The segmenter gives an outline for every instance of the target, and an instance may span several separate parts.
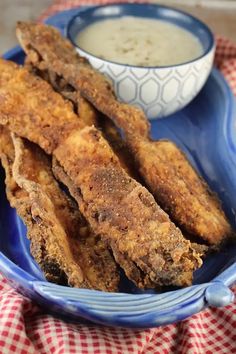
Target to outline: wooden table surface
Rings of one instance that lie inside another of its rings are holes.
[[[0,0],[0,55],[17,43],[15,36],[15,24],[17,20],[34,20],[40,15],[45,8],[52,4],[53,0]],[[182,9],[189,12],[198,17],[208,24],[215,33],[224,35],[230,38],[236,42],[236,2],[232,0],[232,8],[227,7],[222,0],[219,6],[214,7],[213,1],[205,2],[208,6],[202,5],[203,2],[199,0],[200,5],[189,6],[189,2],[183,1],[154,1],[156,2],[174,6],[174,7]],[[188,5],[181,5],[181,3],[188,3]],[[228,0],[227,3],[231,3]]]

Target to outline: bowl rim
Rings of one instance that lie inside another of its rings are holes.
[[[65,35],[71,42],[76,49],[78,51],[86,56],[105,63],[125,67],[137,69],[142,69],[146,70],[153,69],[172,69],[176,67],[180,67],[186,65],[191,64],[198,61],[207,56],[210,52],[215,51],[216,44],[215,39],[213,33],[209,27],[201,20],[185,11],[176,8],[171,6],[166,6],[161,4],[149,3],[132,3],[128,2],[126,3],[116,2],[116,3],[92,6],[80,9],[78,13],[71,17],[67,24],[65,28]],[[125,7],[130,6],[149,7],[165,9],[173,11],[183,16],[189,17],[193,21],[201,26],[206,32],[209,37],[210,41],[208,48],[199,56],[191,60],[176,64],[171,65],[155,66],[144,66],[118,63],[114,61],[106,59],[101,58],[81,48],[74,40],[70,33],[70,30],[75,20],[79,17],[84,14],[93,12],[100,8],[113,7],[117,6]]]

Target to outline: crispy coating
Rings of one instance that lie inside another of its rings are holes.
[[[52,174],[50,161],[40,148],[25,141],[19,138],[14,138],[15,154],[15,159],[13,167],[13,175],[19,185],[25,189],[29,194],[31,203],[31,212],[34,219],[40,219],[40,224],[45,243],[48,253],[52,259],[56,259],[59,266],[67,276],[69,285],[84,287],[101,290],[110,291],[116,291],[118,286],[119,278],[116,264],[107,247],[101,239],[93,233],[81,214],[75,201],[63,192]],[[80,278],[77,273],[81,273]]]
[[[5,171],[5,177],[6,191],[7,197],[10,203],[13,208],[17,208],[19,215],[23,218],[28,218],[29,222],[31,220],[28,203],[28,193],[19,187],[15,181],[12,174],[12,166],[15,158],[15,154],[14,149],[10,135],[10,133],[6,127],[0,125],[0,159],[3,167]]]
[[[127,275],[140,287],[152,287],[172,284],[181,286],[190,284],[192,280],[192,271],[202,263],[200,257],[191,247],[190,242],[184,239],[180,231],[170,220],[167,214],[158,206],[150,193],[123,170],[120,165],[118,160],[102,136],[95,128],[91,127],[73,133],[54,151],[54,155],[59,165],[70,180],[70,191],[78,202],[82,212],[94,230],[104,238],[110,245],[116,259],[124,269]],[[133,279],[134,269],[140,272]]]
[[[134,262],[130,261],[124,254],[119,253],[117,249],[113,250],[117,263],[124,269],[128,278],[133,280],[132,281],[136,284],[145,284],[146,287],[157,287],[157,285],[152,282],[147,276],[145,279],[145,276],[141,270],[136,266]],[[80,192],[78,192],[78,188],[76,186],[63,169],[55,158],[53,158],[53,172],[57,179],[61,181],[64,185],[66,185],[69,190],[71,195],[73,195],[78,201],[80,198]],[[198,253],[201,254],[201,252]]]
[[[10,130],[16,130],[21,137],[26,137],[33,142],[37,142],[47,153],[51,153],[55,149],[59,142],[69,135],[72,130],[81,127],[80,121],[78,119],[77,115],[73,112],[71,103],[65,101],[62,97],[52,90],[50,85],[45,81],[29,73],[25,68],[21,68],[4,59],[0,59],[0,72],[5,74],[1,76],[0,89],[0,104],[1,124],[8,125]],[[14,129],[12,129],[10,120],[7,117],[14,116]]]
[[[102,115],[98,121],[97,126],[103,135],[106,140],[107,140],[113,151],[119,159],[121,165],[130,176],[142,184],[141,176],[136,168],[135,163],[129,148],[125,141],[121,137],[119,132],[112,121],[108,119]]]
[[[95,127],[88,127],[80,129],[74,124],[74,131],[70,130],[70,135],[65,138],[66,134],[60,129],[57,133],[57,117],[54,113],[54,107],[42,106],[39,114],[37,98],[41,96],[39,88],[35,97],[33,92],[30,99],[28,93],[29,88],[24,81],[26,78],[31,81],[32,75],[28,74],[22,76],[18,83],[21,89],[17,92],[19,105],[13,110],[9,109],[6,103],[11,92],[11,87],[10,83],[0,88],[0,98],[3,104],[0,105],[0,123],[10,126],[13,131],[18,134],[24,134],[29,140],[33,138],[36,143],[40,144],[47,151],[53,150],[53,154],[64,172],[73,183],[75,192],[74,196],[79,205],[81,211],[89,223],[95,234],[99,234],[105,242],[111,247],[114,257],[119,261],[129,277],[140,287],[170,285],[177,285],[182,286],[191,284],[193,271],[199,267],[202,263],[200,256],[191,246],[190,242],[185,240],[181,232],[170,220],[167,214],[158,206],[150,192],[129,176],[121,166],[118,159],[106,141]],[[45,136],[42,144],[41,133],[44,128],[44,118],[46,114],[52,130],[54,126],[54,134],[57,138],[54,145],[50,145],[51,133]],[[19,117],[23,108],[28,119],[24,119],[24,132],[19,124]],[[26,95],[29,100],[36,100],[35,104],[20,105]],[[38,86],[47,88],[48,99],[50,99],[53,91],[51,87],[45,83],[46,86]],[[136,268],[142,276],[135,275],[135,279],[131,278]],[[67,116],[74,120],[74,116],[69,112]],[[58,94],[53,93],[56,102]],[[32,133],[35,124],[38,129]],[[14,80],[17,75],[17,71],[23,69],[16,69]],[[66,123],[63,128],[68,132]],[[70,104],[66,110],[72,110]],[[67,124],[72,127],[69,118]]]
[[[221,207],[220,201],[217,197],[209,188],[203,179],[197,174],[178,147],[170,141],[166,140],[155,142],[147,140],[136,140],[136,153],[137,159],[140,163],[139,167],[141,173],[150,189],[164,210],[187,232],[193,235],[200,237],[212,245],[221,243],[223,239],[231,235],[232,231],[231,227]]]
[[[110,120],[106,118],[101,114],[97,112],[93,106],[85,99],[81,95],[78,91],[77,91],[62,78],[58,76],[55,72],[49,71],[45,69],[41,71],[33,66],[29,61],[28,57],[26,57],[26,66],[29,71],[41,77],[52,85],[53,88],[65,98],[69,100],[73,103],[74,110],[79,116],[80,121],[81,125],[88,126],[95,126],[102,131],[103,135],[109,143],[115,153],[118,157],[122,166],[127,172],[131,176],[136,179],[140,181],[140,176],[135,166],[134,161],[127,145],[120,135],[114,123]],[[67,51],[65,49],[65,56]]]
[[[66,82],[63,78],[58,76],[55,72],[44,69],[45,70],[40,70],[33,66],[29,60],[26,56],[24,67],[28,69],[27,70],[35,75],[40,77],[44,80],[51,84],[54,90],[62,95],[66,99],[72,102],[74,109],[75,113],[78,114],[78,118],[80,119],[81,124],[88,125],[88,126],[97,125],[98,117],[98,113],[92,105],[85,99],[81,96],[79,92],[76,92],[74,88]]]
[[[27,235],[30,240],[31,238],[31,252],[42,268],[47,279],[58,284],[66,284],[66,278],[65,273],[61,271],[56,261],[47,255],[43,240],[38,223],[35,223],[31,211],[31,204],[29,196],[26,190],[20,188],[13,177],[13,172],[12,170],[15,157],[15,152],[12,140],[8,129],[4,127],[0,127],[0,154],[1,162],[5,170],[6,179],[5,180],[7,197],[12,207],[16,209],[18,214],[27,226]],[[43,260],[45,264],[41,264]],[[37,238],[37,244],[35,241]]]
[[[202,238],[210,244],[220,244],[224,239],[232,234],[232,229],[222,209],[219,201],[215,194],[209,189],[190,164],[185,156],[176,145],[169,141],[154,142],[149,137],[149,125],[143,113],[137,108],[118,102],[115,97],[111,86],[107,79],[90,66],[87,62],[80,58],[67,40],[62,38],[56,30],[48,26],[29,23],[19,23],[17,28],[18,37],[30,60],[37,67],[46,67],[62,77],[84,97],[94,105],[98,111],[102,112],[105,116],[110,117],[125,134],[127,143],[135,159],[140,172],[148,187],[164,210],[168,212],[172,219],[186,232]],[[60,55],[63,47],[67,48],[65,57]],[[69,60],[69,53],[71,53],[72,60]],[[55,48],[59,44],[59,49]]]
[[[61,284],[79,287],[83,287],[107,291],[116,291],[118,286],[119,278],[117,267],[114,260],[103,241],[92,233],[85,220],[80,213],[76,202],[62,191],[52,174],[50,159],[39,147],[20,138],[13,137],[14,147],[8,131],[2,129],[1,142],[8,140],[8,151],[4,148],[11,160],[6,170],[7,180],[8,196],[12,206],[16,208],[27,227],[27,234],[31,242],[31,252],[36,261],[40,266],[48,280]],[[16,188],[12,189],[16,184],[18,192],[16,194]],[[9,183],[9,177],[14,181]]]
[[[73,47],[71,43],[60,35],[59,31],[52,27],[42,24],[38,24],[31,22],[18,22],[16,29],[17,37],[28,58],[28,61],[40,70],[49,70],[55,73],[78,91],[100,111],[118,123],[123,129],[122,124],[125,119],[125,132],[130,134],[137,133],[144,136],[149,132],[149,124],[145,117],[144,113],[137,108],[121,103],[117,101],[111,84],[105,76],[93,69],[86,59],[79,56]],[[127,115],[129,118],[127,121]]]

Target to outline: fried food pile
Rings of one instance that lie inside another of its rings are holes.
[[[62,190],[52,173],[52,166],[51,159],[36,145],[24,139],[11,134],[7,128],[1,127],[0,133],[1,159],[6,172],[7,196],[11,206],[15,208],[27,227],[27,233],[31,243],[31,252],[36,261],[40,266],[48,280],[60,284],[109,291],[117,290],[119,279],[118,267],[104,242],[96,235],[92,231],[80,212],[76,202]]]
[[[233,233],[218,199],[192,167],[182,152],[171,141],[153,141],[149,136],[149,124],[143,112],[136,108],[119,102],[116,98],[111,85],[105,77],[92,68],[86,60],[78,56],[72,45],[53,28],[42,24],[18,23],[17,36],[27,55],[25,66],[21,67],[11,62],[0,59],[0,157],[6,173],[6,188],[9,201],[27,226],[27,234],[31,242],[31,252],[48,280],[65,285],[117,292],[119,284],[119,266],[123,269],[127,277],[140,288],[160,288],[164,286],[189,286],[192,282],[193,272],[202,265],[202,258],[208,246],[190,242],[186,234],[213,245],[219,245]],[[125,138],[121,137],[118,127],[124,132]]]
[[[105,119],[109,117],[125,134],[126,142],[136,164],[137,169],[145,181],[148,188],[162,208],[168,213],[174,222],[186,232],[202,238],[212,244],[217,244],[232,233],[231,228],[222,211],[221,206],[216,196],[211,192],[206,184],[196,173],[184,155],[173,142],[164,140],[156,142],[151,140],[149,133],[150,128],[147,119],[142,111],[134,107],[117,101],[112,88],[106,77],[92,68],[86,60],[78,56],[73,46],[54,29],[44,25],[29,23],[17,23],[17,36],[28,57],[27,61],[40,72],[47,72],[50,82],[61,81],[70,88],[74,95],[78,95],[88,100],[98,111],[103,113]]]

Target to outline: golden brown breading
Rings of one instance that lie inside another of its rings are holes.
[[[85,99],[81,96],[79,92],[76,92],[72,86],[67,83],[63,78],[57,76],[53,71],[43,70],[41,71],[32,65],[26,56],[24,67],[30,72],[50,83],[54,90],[62,95],[66,99],[73,103],[74,110],[80,120],[81,124],[88,125],[88,126],[97,125],[98,113],[92,105]]]
[[[186,231],[203,239],[213,245],[220,244],[223,239],[232,234],[232,230],[221,207],[220,201],[217,197],[209,188],[203,179],[197,174],[178,147],[170,141],[164,140],[156,142],[141,139],[135,141],[137,161],[140,161],[139,168],[141,173],[150,189],[163,209]]]
[[[113,291],[117,290],[119,278],[117,267],[112,256],[101,238],[93,233],[85,220],[81,214],[75,201],[62,191],[54,177],[51,170],[51,163],[49,159],[40,148],[19,138],[13,138],[15,149],[15,159],[13,167],[13,175],[19,185],[29,193],[31,204],[31,212],[34,220],[40,218],[40,224],[48,254],[53,258],[55,258],[61,269],[63,269],[68,278],[69,285],[71,285],[109,291]],[[82,276],[79,283],[75,276],[80,272]]]
[[[135,264],[135,263],[129,260],[125,255],[120,253],[116,250],[113,249],[117,263],[124,269],[128,278],[133,280],[132,281],[136,284],[145,284],[146,287],[156,287],[158,286],[149,280],[143,273]],[[80,197],[78,190],[78,189],[71,179],[68,176],[55,158],[53,158],[53,172],[57,179],[61,181],[64,185],[66,185],[69,190],[71,195],[72,195],[78,200]]]
[[[28,61],[41,71],[46,70],[52,71],[82,94],[86,98],[96,106],[98,106],[98,110],[102,112],[107,116],[113,118],[123,129],[122,124],[125,119],[125,132],[132,134],[135,132],[144,136],[149,132],[149,124],[143,112],[136,108],[117,101],[110,83],[105,76],[93,69],[86,59],[79,56],[70,42],[61,36],[58,30],[50,26],[31,22],[18,22],[16,29],[17,37],[28,58]]]
[[[153,287],[157,285],[187,285],[191,283],[193,270],[201,264],[199,256],[191,247],[190,242],[184,239],[181,233],[170,220],[167,214],[159,208],[153,197],[147,190],[134,180],[121,168],[118,160],[102,136],[95,128],[91,127],[71,134],[53,153],[63,171],[73,183],[74,187],[69,186],[70,191],[78,202],[83,213],[95,232],[101,235],[111,246],[114,256],[124,269],[128,277],[132,277],[131,266],[126,267],[132,262],[133,268],[139,270],[141,278],[137,284],[140,287]],[[123,260],[119,255],[124,256]],[[136,279],[131,278],[134,282]]]
[[[54,72],[45,70],[41,71],[33,66],[26,56],[26,63],[25,67],[33,73],[39,76],[51,84],[55,91],[61,94],[65,98],[69,100],[73,103],[75,113],[78,113],[81,125],[88,126],[95,126],[102,131],[103,135],[109,143],[115,153],[119,158],[121,164],[124,169],[135,179],[140,180],[140,177],[137,171],[131,154],[126,143],[121,137],[114,123],[110,120],[106,118],[101,114],[97,112],[91,104],[85,99],[81,96],[79,92],[74,89],[71,85],[67,84],[63,78],[59,78]]]
[[[12,206],[16,208],[27,227],[27,234],[31,242],[31,253],[44,272],[47,279],[54,282],[79,287],[83,287],[107,291],[117,291],[119,280],[118,270],[114,260],[103,241],[93,234],[78,209],[76,202],[66,195],[61,189],[52,174],[50,160],[40,148],[33,144],[16,137],[13,138],[14,146],[7,131],[2,129],[0,137],[1,147],[3,140],[7,141],[8,149],[4,151],[8,161],[11,161],[6,170],[7,179],[8,197]],[[18,192],[16,195],[16,187]]]
[[[15,128],[20,136],[29,138],[33,142],[37,142],[47,153],[51,153],[56,147],[59,142],[69,135],[72,130],[81,127],[77,115],[73,112],[71,103],[65,101],[62,97],[52,90],[50,85],[36,76],[32,75],[25,68],[21,68],[4,59],[0,59],[0,75],[2,72],[6,75],[1,76],[0,89],[1,123],[8,126],[11,131],[11,123],[7,116],[15,116],[14,122]],[[27,114],[30,110],[34,114]],[[27,130],[30,121],[30,129]],[[40,121],[40,125],[38,127],[38,121]]]
[[[130,176],[135,179],[139,182],[142,183],[141,177],[136,168],[135,163],[129,148],[126,143],[121,137],[116,127],[112,121],[102,116],[98,120],[97,126],[107,141],[118,158],[121,165]]]
[[[29,214],[28,207],[28,193],[19,187],[15,181],[12,174],[12,167],[14,160],[15,156],[14,149],[10,135],[9,130],[5,127],[0,125],[0,159],[3,167],[5,171],[5,177],[6,191],[7,197],[10,203],[13,208],[17,208],[19,214],[22,218],[26,218]],[[30,216],[29,219],[30,221]]]
[[[12,111],[7,104],[9,97],[13,99],[10,82],[0,88],[0,123],[5,124],[18,134],[24,134],[29,140],[33,139],[48,151],[52,151],[54,156],[69,179],[73,182],[76,192],[74,196],[79,205],[81,211],[91,226],[95,234],[99,234],[102,238],[111,248],[116,259],[121,261],[124,268],[131,262],[142,274],[142,278],[138,284],[139,287],[169,285],[191,285],[193,271],[199,267],[202,263],[198,253],[193,250],[189,241],[185,240],[179,229],[171,222],[167,214],[158,206],[150,193],[143,187],[129,176],[121,167],[118,159],[97,129],[93,127],[80,129],[74,124],[71,131],[72,125],[69,118],[74,122],[74,116],[70,104],[65,107],[69,130],[64,120],[62,125],[68,134],[70,130],[70,135],[66,137],[61,126],[57,132],[57,117],[54,112],[54,106],[41,106],[40,112],[38,102],[46,91],[48,100],[53,96],[55,106],[58,98],[60,103],[61,97],[46,83],[35,86],[30,98],[29,92],[31,91],[30,82],[35,82],[30,74],[18,76],[17,71],[23,72],[21,68],[16,70],[13,81],[15,86],[17,76],[20,89],[17,93],[16,107]],[[43,141],[40,133],[44,131],[45,115],[48,119],[50,128],[48,136],[44,134]],[[24,131],[18,123],[24,110]],[[51,138],[54,126],[54,144],[46,140]],[[133,277],[130,268],[124,270],[128,276]],[[22,105],[23,99],[26,95],[28,100],[26,105]],[[33,133],[34,126],[38,127]],[[9,62],[4,62],[7,67]],[[38,81],[42,81],[39,77]]]
[[[38,68],[43,67],[53,71],[61,77],[96,107],[96,109],[112,119],[125,134],[127,143],[133,154],[140,172],[150,190],[158,202],[169,214],[173,220],[187,232],[202,238],[212,244],[218,244],[232,233],[231,227],[215,194],[211,192],[205,183],[197,174],[184,155],[175,144],[169,141],[155,142],[149,138],[149,125],[143,113],[137,108],[118,102],[115,97],[111,86],[107,79],[90,66],[88,62],[80,58],[68,41],[62,38],[56,30],[49,26],[30,23],[20,23],[17,27],[17,33],[21,44],[28,55],[30,61]],[[65,58],[61,55],[63,47],[67,48]],[[70,62],[69,56],[73,57]]]
[[[215,246],[208,247],[207,245],[197,243],[193,242],[191,242],[191,247],[199,254],[204,258],[208,253],[212,251],[216,251],[216,249],[214,249]]]
[[[47,279],[60,284],[66,283],[66,277],[63,271],[59,267],[56,261],[51,259],[51,257],[47,255],[47,251],[43,245],[43,240],[37,221],[36,223],[32,217],[31,210],[31,204],[29,196],[26,190],[20,188],[13,177],[12,169],[15,157],[15,152],[12,140],[8,129],[4,127],[0,127],[0,156],[3,167],[4,167],[6,176],[5,180],[7,196],[11,206],[16,209],[18,214],[27,226],[28,229],[27,234],[31,241],[31,252],[39,262],[44,261],[43,270]]]

